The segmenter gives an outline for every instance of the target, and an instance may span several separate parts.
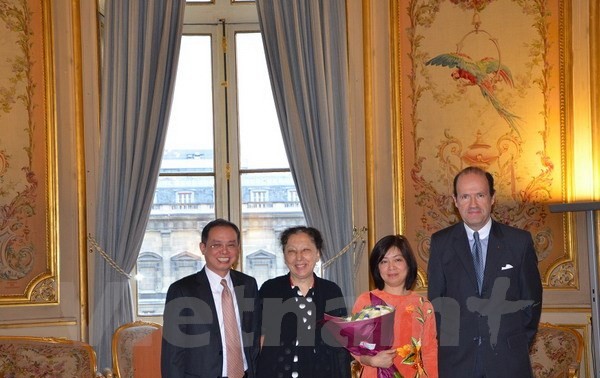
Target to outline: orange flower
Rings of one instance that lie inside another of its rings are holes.
[[[415,309],[414,305],[410,304],[412,305],[408,305],[405,309],[405,310],[407,313],[411,313],[415,311]]]
[[[396,349],[398,355],[403,359],[411,353],[413,349],[410,344],[407,344],[403,346]]]

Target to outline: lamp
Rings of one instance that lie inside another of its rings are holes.
[[[599,291],[598,262],[598,244],[596,230],[597,211],[600,210],[600,202],[575,202],[571,203],[555,204],[549,206],[551,212],[586,212],[588,243],[588,258],[589,264],[590,286],[592,317],[592,368],[595,373],[591,376],[600,377],[600,319],[598,298],[597,297]]]

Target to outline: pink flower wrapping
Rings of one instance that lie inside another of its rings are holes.
[[[354,320],[356,314],[351,317],[340,318],[325,314],[324,317],[325,322],[324,327],[336,340],[339,344],[343,346],[351,353],[358,356],[366,355],[370,356],[374,355],[383,350],[387,350],[393,348],[394,336],[394,310],[392,306],[391,311],[377,316]],[[378,368],[378,378],[397,378],[401,376],[396,367],[393,365],[388,368]],[[387,306],[387,304],[380,298],[370,293],[371,305],[369,307]]]

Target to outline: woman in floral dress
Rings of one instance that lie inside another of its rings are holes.
[[[353,356],[364,366],[361,378],[377,378],[377,367],[387,368],[394,364],[403,378],[423,377],[438,378],[436,327],[432,304],[424,297],[411,290],[416,280],[418,268],[415,257],[407,239],[400,235],[388,235],[379,240],[374,247],[369,259],[369,269],[376,287],[374,291],[362,293],[357,299],[353,308],[353,314],[371,304],[370,292],[395,308],[394,331],[394,345],[391,349],[382,351],[372,356]]]

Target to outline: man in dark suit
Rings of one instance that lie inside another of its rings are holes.
[[[254,278],[232,269],[238,261],[240,250],[240,229],[234,224],[221,218],[207,224],[203,229],[201,239],[200,248],[205,258],[206,265],[201,271],[174,282],[169,288],[166,299],[161,359],[162,378],[180,378],[194,377],[213,378],[217,377],[240,378],[251,378],[255,376],[256,362],[259,350],[261,311],[257,285]],[[226,327],[228,317],[234,322],[234,314],[237,327]],[[238,343],[227,344],[236,333],[240,335]],[[234,366],[228,364],[228,360],[234,360],[229,356],[236,356],[239,363]],[[224,291],[229,291],[233,300],[222,299]],[[226,303],[230,303],[231,317],[227,315]],[[232,291],[224,287],[225,283]]]
[[[491,210],[495,200],[494,180],[491,174],[475,167],[468,167],[457,174],[454,180],[454,202],[462,218],[461,222],[434,233],[431,240],[428,268],[428,296],[435,308],[439,343],[439,377],[486,378],[505,377],[522,378],[533,377],[529,357],[529,347],[535,335],[541,314],[542,288],[532,237],[529,232],[499,223],[491,219]]]

